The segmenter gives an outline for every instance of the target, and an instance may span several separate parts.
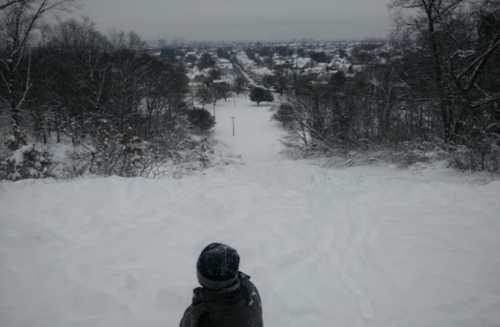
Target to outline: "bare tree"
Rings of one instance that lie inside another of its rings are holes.
[[[26,0],[22,1],[4,1],[0,6],[0,25],[1,29],[0,36],[1,45],[0,52],[0,95],[1,99],[7,106],[10,111],[12,123],[12,128],[14,135],[19,134],[21,119],[21,112],[32,87],[30,44],[33,41],[35,32],[39,27],[42,20],[47,13],[56,10],[65,8],[73,0]]]
[[[4,10],[11,6],[16,4],[19,3],[27,1],[25,0],[3,0],[1,1],[0,2],[0,10]]]
[[[447,32],[442,29],[446,26],[446,23],[457,9],[467,1],[465,0],[393,0],[392,7],[399,8],[409,9],[416,12],[416,17],[412,17],[410,22],[416,29],[426,40],[432,57],[433,67],[433,77],[440,108],[443,126],[445,141],[451,141],[454,137],[452,104],[450,100],[449,88],[447,84],[447,80],[444,44],[443,43],[442,36]]]

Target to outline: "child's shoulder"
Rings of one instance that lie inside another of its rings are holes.
[[[194,289],[193,290],[192,304],[194,305],[198,304],[202,302],[204,289],[202,287],[198,287]]]

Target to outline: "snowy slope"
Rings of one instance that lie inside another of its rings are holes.
[[[226,147],[242,157],[244,164],[217,168],[181,179],[156,179],[89,178],[70,181],[28,181],[0,184],[0,326],[13,327],[124,326],[159,327],[177,326],[182,312],[189,303],[195,282],[194,266],[198,253],[206,243],[216,240],[230,243],[240,251],[243,270],[250,274],[262,293],[266,326],[284,327],[368,326],[500,326],[500,236],[500,182],[481,183],[475,176],[465,177],[447,169],[407,170],[373,166],[326,170],[312,161],[291,161],[279,155],[281,131],[270,120],[271,112],[240,99],[235,104],[229,101],[217,109],[217,136]],[[231,116],[237,117],[236,137],[232,137]]]

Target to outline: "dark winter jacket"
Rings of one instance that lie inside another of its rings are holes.
[[[198,288],[194,290],[193,300],[192,304],[186,311],[180,323],[180,327],[263,327],[261,300],[258,292],[255,286],[249,281],[250,277],[240,272],[237,283],[225,289],[214,291],[204,288]]]

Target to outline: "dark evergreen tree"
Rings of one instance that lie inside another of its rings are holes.
[[[274,99],[272,94],[269,90],[259,87],[253,87],[250,92],[250,97],[251,101],[256,102],[258,106],[259,106],[261,102],[272,102]]]

